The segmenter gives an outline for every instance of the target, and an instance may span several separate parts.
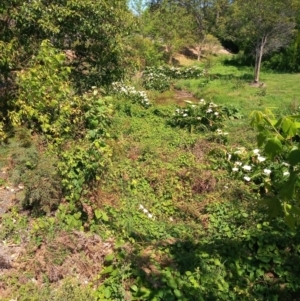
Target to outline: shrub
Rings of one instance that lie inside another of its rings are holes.
[[[171,125],[189,129],[192,133],[193,130],[202,131],[214,131],[218,134],[227,135],[220,130],[223,126],[224,116],[222,108],[214,103],[213,102],[207,103],[202,99],[196,104],[190,101],[186,101],[187,105],[185,108],[177,108],[170,121]]]
[[[25,199],[24,203],[26,207],[35,208],[39,207],[44,212],[57,207],[62,191],[64,197],[74,204],[85,195],[90,194],[108,160],[109,148],[105,143],[105,138],[109,136],[107,132],[110,122],[110,117],[113,112],[109,104],[110,98],[103,97],[95,86],[89,91],[81,95],[75,95],[69,80],[70,69],[65,66],[65,55],[54,48],[49,41],[44,41],[41,45],[38,55],[32,58],[31,67],[18,73],[19,98],[15,100],[14,104],[17,109],[10,114],[11,121],[15,125],[24,124],[32,130],[42,136],[52,154],[55,161],[51,161],[50,157],[43,157],[23,163],[28,169],[21,177],[22,181],[26,184]],[[57,164],[57,168],[53,165]]]
[[[144,73],[143,80],[143,86],[148,90],[155,90],[161,92],[163,92],[169,89],[170,87],[171,82],[169,77],[162,73],[156,72],[154,73],[148,73],[146,76]]]
[[[185,79],[198,78],[204,75],[204,71],[198,67],[189,67],[179,68],[167,66],[161,66],[157,68],[153,67],[146,68],[143,74],[143,85],[146,89],[151,90],[156,90],[161,92],[165,91],[169,89],[171,84],[171,79]]]
[[[21,184],[24,186],[24,196],[22,202],[24,208],[32,210],[35,214],[48,213],[58,207],[62,197],[62,190],[61,179],[58,174],[56,166],[57,162],[57,158],[55,156],[45,153],[39,153],[34,145],[30,148],[20,148],[12,154],[11,163],[12,164],[11,179],[16,185]]]
[[[112,84],[112,90],[113,94],[118,95],[125,98],[130,100],[134,103],[138,103],[144,107],[148,107],[151,105],[148,98],[146,93],[143,91],[137,91],[133,86],[125,85],[124,83],[120,82],[116,82]]]

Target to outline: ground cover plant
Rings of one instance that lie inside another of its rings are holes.
[[[198,66],[187,70],[198,70],[188,79],[174,76],[182,69],[164,68],[167,75],[173,78],[175,88],[188,91],[194,95],[193,101],[156,101],[162,94],[150,90],[146,92],[129,84],[114,83],[110,89],[93,88],[81,94],[77,94],[68,76],[70,71],[65,64],[65,55],[54,48],[49,41],[44,41],[38,55],[32,58],[28,68],[17,73],[18,95],[13,104],[21,109],[9,113],[15,133],[0,149],[6,160],[2,160],[1,204],[9,195],[13,203],[8,211],[0,215],[0,290],[1,300],[120,300],[188,300],[299,300],[299,234],[297,230],[299,187],[298,178],[299,152],[298,93],[291,86],[297,82],[298,75],[260,74],[266,81],[266,87],[255,88],[248,85],[248,68],[228,66],[218,57],[205,75]],[[273,114],[259,111],[264,105],[273,107]],[[291,115],[283,117],[278,114],[290,111]]]

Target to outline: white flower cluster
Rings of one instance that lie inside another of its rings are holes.
[[[132,86],[124,85],[123,83],[119,82],[114,82],[112,85],[113,91],[115,94],[119,94],[128,98],[135,102],[137,102],[141,104],[141,105],[145,107],[149,107],[151,104],[149,101],[149,100],[145,91],[138,91]]]
[[[151,219],[155,219],[155,216],[154,218],[153,214],[150,213],[144,206],[140,204],[139,207],[140,210],[147,215],[147,217]]]
[[[255,165],[250,165],[244,164],[240,161],[236,161],[235,163],[234,161],[234,166],[231,171],[235,173],[239,172],[241,170],[244,172],[250,172],[254,169]],[[252,152],[254,156],[253,155],[252,162],[255,164],[259,164],[267,160],[266,159],[266,158],[261,155],[259,149],[254,149]],[[272,172],[272,170],[267,168],[264,168],[262,172],[265,176],[269,176]],[[234,153],[240,155],[245,154],[246,152],[245,148],[240,148]],[[243,179],[248,182],[250,182],[252,178],[248,176],[244,176]],[[287,170],[283,172],[283,176],[288,176],[291,174]],[[290,165],[285,162],[281,164],[288,167]],[[229,153],[229,157],[231,158],[231,156]]]
[[[258,162],[263,162],[267,159],[259,154],[259,149],[254,149],[253,152],[257,157]]]
[[[193,115],[193,117],[196,117],[196,119],[201,120],[202,117],[200,116],[194,116],[193,111],[194,111],[198,108],[200,108],[205,105],[206,105],[206,102],[203,100],[205,99],[200,99],[198,104],[194,105],[192,101],[186,100],[184,101],[190,106],[186,109],[181,109],[179,108],[175,110],[175,115],[183,117],[187,117]],[[207,116],[211,117],[212,115],[217,116],[219,116],[219,112],[213,110],[219,106],[212,102],[210,103],[209,104],[208,108],[206,111],[206,113],[210,115]]]
[[[171,66],[173,67],[165,66],[161,66],[156,69],[152,69],[148,70],[151,72],[155,72],[156,71],[164,74],[172,78],[197,78],[203,76],[204,72],[203,69],[200,68],[196,66],[182,68]]]
[[[194,130],[201,130],[201,131],[205,129],[215,133],[217,134],[211,137],[213,138],[211,139],[226,140],[225,136],[229,134],[217,128],[223,127],[224,116],[222,112],[222,108],[216,104],[212,102],[206,103],[204,99],[201,99],[197,102],[193,102],[189,100],[185,100],[187,106],[183,108],[177,108],[174,113],[173,118],[174,124],[183,127],[187,127]]]
[[[215,132],[219,135],[224,135],[224,136],[228,135],[228,132],[224,132],[220,129],[217,129]]]

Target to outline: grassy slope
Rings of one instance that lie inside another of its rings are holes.
[[[299,238],[278,221],[267,222],[267,218],[250,193],[248,185],[230,178],[224,170],[213,170],[209,153],[218,148],[220,153],[226,151],[224,146],[208,142],[202,134],[191,134],[186,131],[169,127],[167,121],[176,106],[169,101],[163,102],[158,94],[158,104],[147,110],[125,101],[119,101],[113,125],[113,138],[111,144],[114,150],[111,165],[99,189],[97,204],[106,212],[108,217],[91,226],[91,230],[103,238],[121,241],[122,247],[114,249],[113,267],[118,270],[117,276],[109,273],[101,277],[101,281],[93,281],[93,276],[87,280],[91,283],[102,283],[97,293],[98,297],[106,294],[106,300],[128,300],[130,293],[137,300],[188,300],[299,300],[296,295],[299,285],[297,265],[299,261],[298,250]],[[227,129],[230,134],[228,149],[238,146],[255,147],[254,134],[248,125],[247,115],[254,109],[261,109],[267,106],[288,109],[292,101],[298,102],[300,93],[297,89],[299,74],[285,75],[262,73],[262,80],[267,83],[266,94],[259,89],[247,86],[252,69],[225,66],[219,61],[212,67],[210,80],[202,79],[177,82],[175,86],[191,91],[194,95],[225,105],[231,104],[240,108],[245,118],[227,122]],[[0,279],[5,287],[9,287],[6,300],[15,297],[25,301],[34,287],[30,278],[36,269],[29,265],[18,271],[26,274],[21,286],[17,285],[21,275],[8,276]],[[42,237],[44,242],[50,241],[65,227],[58,218],[56,228],[40,227],[33,233],[37,237]],[[53,296],[53,300],[79,300],[84,300],[89,293],[79,295],[76,286],[63,296],[64,288]],[[46,268],[37,270],[45,276],[38,283],[41,293],[33,300],[49,300],[47,280],[49,276]],[[8,231],[1,239],[16,240],[17,235]],[[138,208],[144,206],[155,218],[150,218]],[[3,227],[15,230],[15,225],[3,223]],[[34,248],[39,243],[33,239],[28,246]],[[35,255],[28,253],[28,259],[35,260]],[[62,246],[61,250],[66,257],[69,253]],[[17,218],[9,213],[6,218]],[[167,93],[168,100],[173,93]]]
[[[267,108],[271,109],[276,114],[290,114],[300,107],[300,91],[298,88],[300,80],[300,74],[280,74],[261,71],[261,81],[266,85],[263,89],[250,86],[253,76],[253,68],[249,67],[234,66],[227,55],[215,61],[209,71],[208,80],[205,78],[197,80],[182,80],[176,83],[176,88],[187,90],[191,92],[199,98],[210,100],[222,105],[233,105],[241,111],[245,118],[240,121],[228,122],[228,131],[235,134],[231,138],[232,144],[240,144],[250,147],[249,142],[253,143],[254,141],[251,130],[248,126],[247,118],[253,110],[263,110]],[[246,131],[250,135],[244,135]]]

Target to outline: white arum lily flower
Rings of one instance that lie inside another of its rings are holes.
[[[259,162],[262,162],[266,160],[266,158],[264,157],[258,156],[257,158]]]
[[[252,179],[251,178],[246,176],[243,178],[243,179],[248,182]]]
[[[144,209],[143,205],[140,204],[139,207],[140,210],[143,210]]]
[[[153,217],[153,215],[149,213],[148,216],[148,218],[152,219]]]
[[[187,114],[183,114],[183,117],[187,117],[189,115]]]
[[[224,132],[223,135],[228,135],[228,132]]]
[[[247,171],[250,171],[251,170],[251,166],[247,165],[244,165],[242,168]]]
[[[232,168],[233,173],[234,172],[237,172],[239,169],[236,167]]]
[[[218,112],[214,112],[214,115],[218,116],[220,114]]]
[[[291,174],[287,171],[286,170],[283,174],[283,176],[289,176]]]
[[[236,163],[235,161],[235,165],[240,166],[242,165],[242,162],[237,161]]]
[[[217,129],[216,132],[218,134],[222,134],[222,130],[221,129]]]
[[[206,101],[204,99],[200,99],[199,102],[202,103]]]
[[[288,163],[284,162],[283,161],[282,165],[289,167],[290,165]]]
[[[254,149],[253,152],[255,154],[259,154],[260,150],[258,149]]]
[[[209,108],[206,112],[206,113],[210,113],[213,112],[212,109]]]
[[[149,211],[145,208],[142,209],[145,214],[149,213],[147,212]]]
[[[239,149],[238,147],[236,152],[235,150],[235,154],[242,154],[246,152],[246,151],[244,147],[240,147]]]
[[[270,175],[271,171],[272,170],[266,169],[263,170],[264,174],[269,175]]]

